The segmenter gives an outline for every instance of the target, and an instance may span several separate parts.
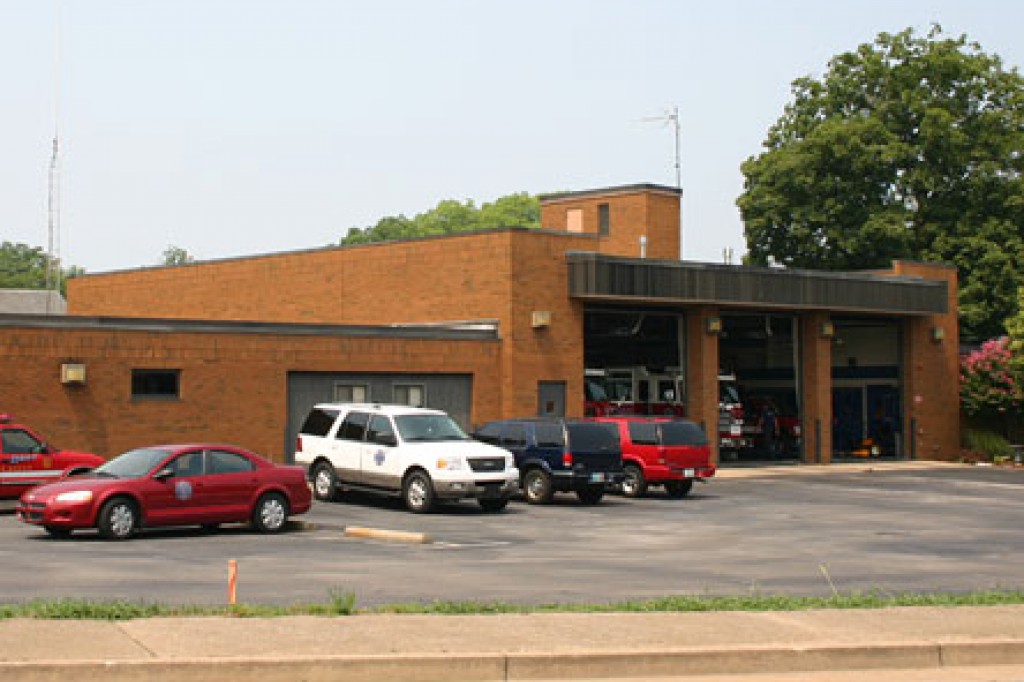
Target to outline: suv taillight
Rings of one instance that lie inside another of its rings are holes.
[[[302,452],[302,440],[301,435],[296,437],[296,452]]]
[[[572,453],[568,451],[564,451],[562,459],[563,466],[571,468],[573,464],[573,457]]]

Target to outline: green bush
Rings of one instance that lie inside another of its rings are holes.
[[[1001,435],[992,431],[968,429],[963,432],[963,444],[966,449],[979,453],[992,460],[1010,458],[1013,454],[1013,450],[1008,440]]]

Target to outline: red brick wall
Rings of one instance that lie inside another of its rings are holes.
[[[913,444],[918,458],[954,461],[959,457],[960,440],[958,322],[957,311],[958,299],[957,272],[955,267],[898,260],[893,266],[893,274],[947,281],[948,287],[948,308],[951,312],[945,314],[907,319],[904,325],[904,365],[905,369],[904,392],[904,433],[909,434],[904,445],[908,452]],[[933,329],[943,329],[944,339],[936,340],[933,335]],[[912,435],[912,425],[917,427]]]
[[[640,258],[640,236],[647,235],[646,257],[653,259],[678,260],[680,256],[680,200],[678,195],[659,191],[641,190],[626,191],[612,189],[606,193],[590,192],[542,200],[541,211],[541,224],[547,230],[567,230],[567,211],[579,209],[583,211],[583,228],[585,233],[597,235],[599,227],[598,205],[609,204],[610,226],[608,237],[603,237],[590,249],[605,254]]]
[[[151,332],[116,330],[5,328],[0,329],[0,409],[36,428],[59,447],[97,452],[108,457],[138,446],[170,442],[214,440],[242,445],[282,462],[287,412],[287,375],[288,371],[468,373],[473,375],[473,422],[500,417],[500,342],[491,341],[367,338],[353,337]],[[132,400],[130,386],[132,369],[180,369],[182,397],[177,401]],[[69,360],[86,364],[87,380],[85,386],[65,386],[60,383],[60,364]]]

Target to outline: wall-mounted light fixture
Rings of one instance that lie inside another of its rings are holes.
[[[551,311],[532,311],[531,321],[532,327],[536,329],[549,327],[551,323]]]
[[[61,363],[61,383],[67,385],[81,385],[86,383],[86,367],[84,363]]]
[[[939,343],[945,339],[945,329],[940,326],[933,326],[930,331],[930,335],[933,342]]]
[[[722,331],[722,318],[715,316],[706,318],[706,332],[711,335],[719,335]]]
[[[821,323],[819,331],[822,338],[833,338],[835,334],[835,327],[833,321],[826,321]]]

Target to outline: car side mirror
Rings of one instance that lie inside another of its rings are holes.
[[[175,473],[173,469],[169,468],[165,468],[158,471],[153,477],[156,480],[163,481],[170,478],[174,477]]]

